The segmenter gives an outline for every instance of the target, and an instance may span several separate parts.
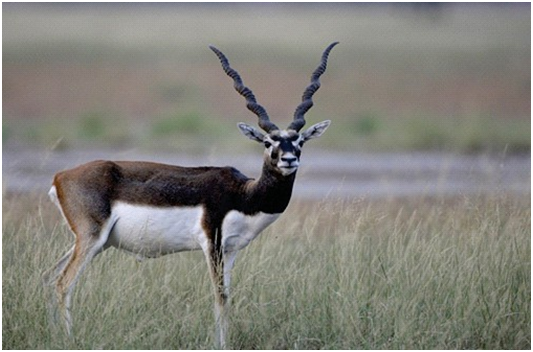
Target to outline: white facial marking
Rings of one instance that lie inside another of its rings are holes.
[[[289,137],[289,133],[285,130],[281,130],[280,132],[280,136],[283,138],[287,138]]]
[[[121,249],[148,257],[157,257],[161,255],[182,251],[202,249],[207,241],[201,222],[204,212],[203,206],[189,207],[157,207],[116,202],[112,207],[112,215],[118,219],[109,237],[108,244]]]
[[[263,142],[265,143],[269,143],[271,146],[276,148],[279,147],[280,142],[279,141],[275,141],[272,139],[267,135],[264,139]],[[267,148],[270,149],[272,148]]]
[[[245,247],[260,233],[280,216],[280,214],[269,214],[260,212],[254,215],[246,215],[235,210],[233,210],[227,213],[222,224],[223,246],[225,251],[234,251],[239,250]]]
[[[292,142],[293,146],[296,148],[301,148],[300,144],[304,139],[305,138],[301,135],[299,135],[297,140]]]
[[[297,170],[297,167],[290,167],[292,168],[282,167],[284,168],[280,168],[280,170],[283,176],[287,176],[293,173]]]
[[[288,153],[283,153],[277,164],[277,165],[280,170],[282,174],[282,175],[287,176],[293,173],[297,170],[299,166],[299,162],[298,159],[293,153],[287,152]],[[293,158],[291,162],[286,161],[282,159],[284,158],[289,159]]]

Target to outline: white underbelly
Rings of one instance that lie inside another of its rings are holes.
[[[207,237],[202,226],[202,221],[205,209],[201,206],[189,207],[157,207],[117,202],[112,207],[112,217],[117,219],[106,244],[145,257],[156,257],[167,254],[183,251],[205,249],[207,248]],[[226,252],[239,250],[245,247],[254,239],[269,225],[277,219],[280,214],[257,213],[252,216],[233,210],[226,214],[222,224],[222,241],[223,247]]]
[[[233,210],[227,213],[222,223],[223,249],[228,252],[239,250],[245,247],[254,239],[268,226],[276,220],[281,214],[269,214],[260,212],[253,215],[247,215],[246,214]]]
[[[110,235],[107,244],[146,257],[154,257],[175,252],[202,249],[206,243],[206,237],[201,223],[205,209],[201,206],[191,207],[157,207],[116,202],[112,208],[112,216],[118,219]]]

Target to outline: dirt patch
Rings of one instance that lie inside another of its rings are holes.
[[[492,157],[486,156],[470,156],[436,153],[368,154],[329,152],[309,150],[302,157],[302,165],[299,171],[294,191],[294,197],[308,199],[368,197],[443,196],[481,194],[504,192],[527,194],[531,193],[531,161],[529,156]],[[46,192],[50,186],[53,175],[57,172],[95,159],[124,160],[146,160],[185,166],[209,165],[220,166],[232,165],[251,177],[259,176],[261,168],[261,155],[182,155],[171,153],[148,153],[131,150],[108,150],[100,149],[54,152],[34,150],[20,148],[3,150],[3,192]]]

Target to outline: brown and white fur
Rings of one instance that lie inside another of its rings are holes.
[[[300,133],[303,122],[297,119],[285,130],[278,129],[268,118],[261,106],[256,103],[253,94],[247,96],[239,76],[230,66],[221,51],[211,48],[219,57],[225,70],[235,81],[235,87],[247,100],[249,109],[258,115],[261,127],[267,131],[266,135],[245,123],[238,124],[240,131],[249,138],[265,145],[264,160],[261,176],[257,179],[248,178],[233,167],[184,167],[146,162],[118,161],[93,161],[56,174],[49,195],[60,210],[75,238],[75,244],[46,275],[46,282],[55,285],[55,306],[64,322],[68,333],[72,335],[72,322],[70,313],[71,293],[77,280],[89,262],[99,253],[112,246],[142,256],[152,258],[181,251],[202,250],[208,265],[215,293],[215,345],[224,349],[227,332],[227,311],[231,271],[238,251],[245,247],[284,212],[290,199],[303,144],[311,139],[320,137],[331,121],[321,122]],[[303,103],[308,105],[299,111],[305,113],[312,104],[311,98],[304,95]],[[325,69],[327,57],[335,42],[325,52],[321,66]],[[237,89],[240,81],[242,90]]]

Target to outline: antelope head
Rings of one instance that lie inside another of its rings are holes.
[[[209,47],[218,57],[226,74],[234,80],[234,87],[246,100],[247,108],[258,117],[258,124],[265,134],[254,127],[241,122],[237,126],[243,134],[254,141],[264,144],[265,148],[265,165],[271,166],[275,171],[284,176],[290,175],[296,172],[299,166],[302,146],[309,140],[320,137],[330,125],[331,121],[326,120],[316,124],[301,132],[306,122],[304,118],[305,113],[313,106],[312,96],[320,87],[319,77],[325,72],[330,51],[339,42],[334,42],[327,47],[323,53],[320,64],[311,76],[311,82],[304,92],[301,103],[296,109],[293,120],[286,129],[280,129],[271,121],[265,109],[258,104],[252,91],[244,85],[237,71],[230,67],[228,60],[220,50],[212,46]]]

